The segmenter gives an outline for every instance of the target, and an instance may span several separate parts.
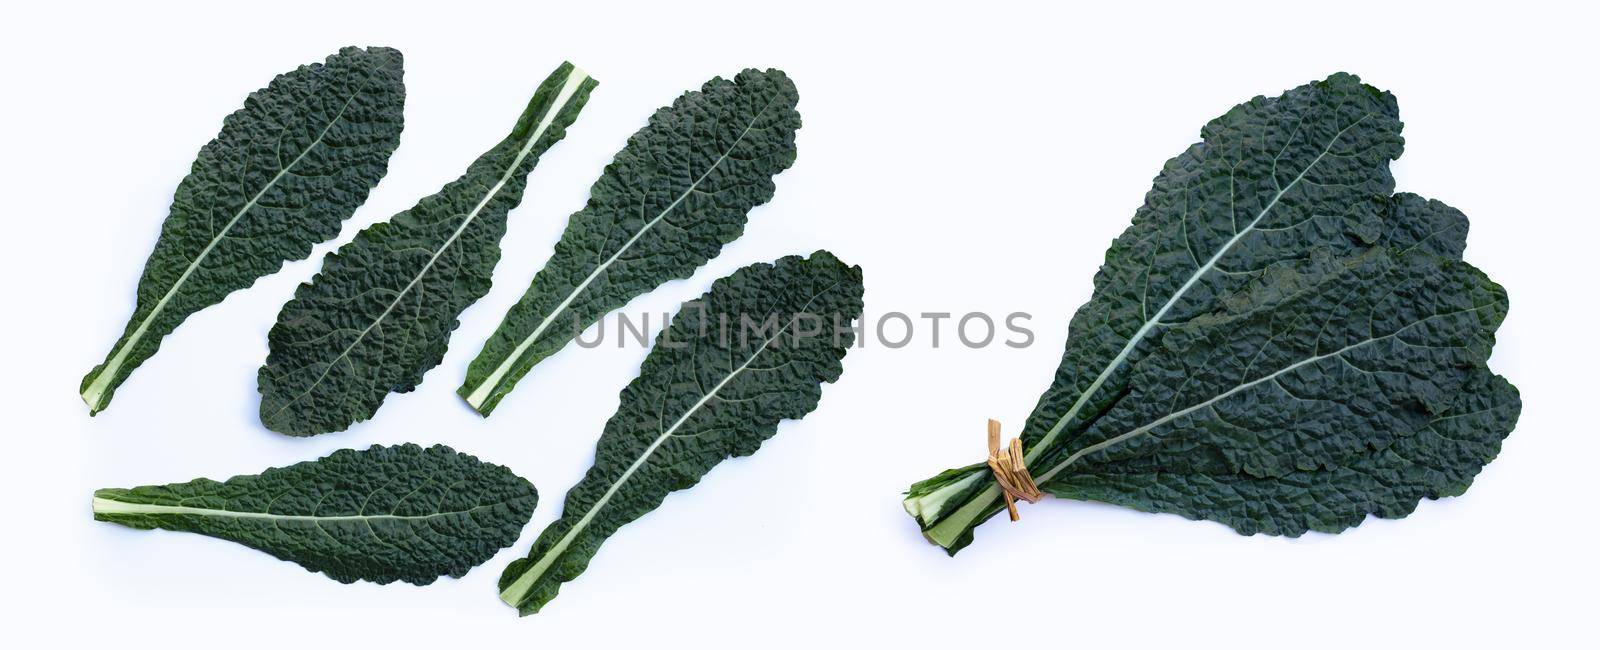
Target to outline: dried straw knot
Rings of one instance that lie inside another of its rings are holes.
[[[1014,501],[1021,499],[1031,503],[1036,503],[1044,497],[1026,467],[1020,438],[1012,438],[1007,446],[1002,447],[1001,443],[1000,422],[990,419],[988,423],[988,446],[989,454],[987,462],[1001,490],[1011,521],[1019,521],[1019,515]]]

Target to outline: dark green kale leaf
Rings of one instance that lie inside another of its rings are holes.
[[[1129,228],[1111,245],[1089,301],[1073,317],[1062,365],[1023,430],[1027,463],[1043,489],[1059,496],[1094,499],[1228,523],[1240,531],[1291,535],[1350,527],[1369,514],[1398,516],[1410,511],[1419,497],[1457,493],[1494,453],[1483,451],[1510,432],[1519,408],[1516,391],[1484,369],[1507,304],[1504,290],[1460,259],[1468,227],[1465,216],[1444,204],[1393,192],[1389,163],[1402,152],[1395,98],[1344,73],[1271,99],[1257,97],[1209,123],[1202,141],[1168,162]],[[973,528],[1000,510],[999,491],[982,465],[950,470],[913,486],[904,503],[930,540],[953,553],[971,542]],[[1451,418],[1465,403],[1491,404],[1490,418]],[[1468,438],[1473,454],[1445,448]]]
[[[410,209],[359,233],[354,240],[326,257],[321,272],[285,305],[269,335],[270,355],[258,374],[261,421],[271,430],[303,437],[342,430],[373,415],[390,392],[410,392],[421,382],[424,374],[441,361],[460,314],[488,291],[510,210],[520,203],[528,175],[546,150],[562,139],[597,83],[569,63],[560,66],[538,89],[509,136],[474,162],[464,175]]]
[[[443,576],[459,577],[513,543],[531,517],[538,497],[532,485],[508,469],[438,445],[427,449],[409,444],[390,447],[374,446],[364,451],[340,450],[324,458],[219,482],[205,479],[176,484],[96,490],[93,501],[95,519],[137,528],[191,532],[237,542],[345,583],[363,580],[384,584],[399,580],[423,586]]]
[[[645,127],[633,135],[592,187],[588,205],[572,217],[547,266],[537,274],[526,294],[509,312],[473,362],[458,394],[485,417],[535,364],[563,348],[574,337],[605,314],[668,281],[685,277],[719,253],[723,245],[742,235],[749,211],[771,199],[776,188],[771,178],[795,162],[795,132],[801,125],[796,87],[782,71],[745,70],[730,81],[718,77],[654,113]]]
[[[1335,533],[1357,525],[1370,514],[1386,518],[1402,518],[1414,511],[1420,500],[1462,495],[1481,468],[1497,456],[1502,440],[1510,433],[1520,413],[1520,396],[1508,381],[1484,368],[1474,369],[1452,405],[1422,427],[1378,450],[1369,449],[1342,455],[1335,464],[1307,469],[1290,469],[1271,476],[1257,476],[1246,472],[1204,467],[1152,469],[1150,462],[1092,462],[1044,486],[1051,494],[1065,498],[1108,502],[1151,512],[1175,513],[1191,519],[1207,519],[1224,523],[1241,533],[1297,536],[1308,531]]]
[[[834,382],[842,373],[842,359],[855,338],[848,325],[861,315],[863,289],[860,268],[847,266],[825,250],[806,258],[793,256],[744,268],[714,283],[709,292],[683,308],[659,337],[636,378],[622,391],[618,411],[607,423],[596,449],[595,464],[568,494],[561,517],[542,532],[527,558],[511,563],[500,579],[501,598],[525,615],[534,613],[555,597],[562,583],[577,578],[609,535],[659,506],[669,493],[690,488],[725,458],[753,454],[784,419],[799,419],[818,406],[822,384]]]
[[[106,359],[83,378],[79,392],[93,415],[107,407],[118,385],[158,350],[162,340],[192,314],[280,269],[284,262],[305,258],[316,243],[332,238],[387,171],[388,158],[399,142],[405,96],[401,54],[394,49],[347,47],[320,64],[309,64],[277,77],[267,87],[250,94],[242,108],[227,117],[218,136],[201,149],[187,177],[178,186],[170,212],[138,284],[135,310]]]

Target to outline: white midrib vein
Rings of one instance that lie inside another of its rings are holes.
[[[329,131],[341,118],[355,97],[365,88],[365,84],[348,98],[337,113],[319,133],[317,137],[265,184],[216,234],[211,240],[194,258],[173,284],[141,321],[132,334],[119,346],[94,380],[80,395],[92,410],[99,410],[101,400],[133,348],[144,336],[152,322],[207,257],[247,212],[254,208],[261,198],[296,165],[323,141]]]
[[[501,593],[502,600],[513,607],[520,607],[520,600],[538,579],[565,551],[577,534],[582,532],[622,486],[653,454],[659,447],[672,437],[676,430],[713,398],[719,391],[751,365],[771,343],[781,337],[800,315],[805,313],[816,299],[840,284],[836,282],[811,297],[803,307],[771,337],[765,340],[748,359],[730,372],[655,439],[566,533],[529,568]]]
[[[1032,463],[1047,450],[1064,429],[1117,369],[1123,365],[1136,347],[1187,292],[1215,267],[1218,262],[1246,235],[1250,233],[1279,202],[1286,193],[1298,185],[1306,176],[1331,150],[1344,134],[1370,117],[1369,112],[1339,131],[1316,157],[1288,184],[1279,189],[1270,200],[1248,224],[1227,241],[1201,266],[1180,287],[1155,314],[1146,320],[1113,359],[1075,401],[1067,411],[1025,455],[1024,463]],[[999,497],[999,489],[991,484],[961,509],[974,508],[973,512],[987,508],[988,504]],[[967,488],[971,481],[981,480],[989,473],[981,472],[946,486],[937,493],[928,495],[942,502],[941,494],[952,494]],[[1071,461],[1063,461],[1044,475],[1053,476]]]
[[[582,70],[574,67],[563,86],[535,129],[499,179],[465,217],[460,224],[403,289],[399,291],[391,302],[322,372],[303,392],[286,402],[265,419],[272,419],[307,395],[325,380],[330,371],[341,362],[380,324],[393,312],[408,293],[426,276],[437,261],[459,238],[465,230],[494,197],[500,192],[513,176],[545,132],[588,77]]]
[[[291,515],[249,511],[240,511],[155,504],[132,503],[101,497],[93,497],[93,513],[116,515],[187,515],[209,517],[247,519],[259,519],[275,521],[336,522],[342,521],[427,520],[447,516],[468,514],[493,507],[495,504],[481,505],[465,510],[433,513],[425,515],[398,515],[390,514],[322,516],[316,515]]]
[[[544,317],[534,331],[520,342],[514,349],[465,399],[475,410],[480,410],[500,381],[504,379],[516,362],[543,334],[579,295],[648,231],[661,221],[697,189],[700,184],[723,162],[742,141],[760,118],[776,102],[775,97],[755,115],[736,139],[705,172],[695,179],[687,189],[636,232],[612,255],[597,267],[548,314]]]

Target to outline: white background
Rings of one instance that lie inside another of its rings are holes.
[[[148,7],[142,3],[9,5],[0,23],[0,158],[3,204],[4,514],[2,633],[26,644],[100,640],[128,647],[434,646],[495,642],[531,648],[975,644],[1002,634],[1013,648],[1065,648],[1520,644],[1594,647],[1596,424],[1597,92],[1594,8],[1522,2],[1496,8],[1383,2],[1111,5],[733,3],[308,3],[281,1]],[[1018,427],[1056,367],[1069,315],[1085,298],[1106,246],[1126,225],[1162,162],[1195,140],[1202,123],[1256,94],[1272,95],[1343,69],[1399,96],[1407,147],[1394,169],[1399,188],[1455,204],[1473,219],[1467,258],[1508,289],[1512,306],[1491,365],[1519,385],[1526,406],[1517,430],[1465,497],[1425,503],[1404,521],[1372,520],[1340,536],[1242,537],[1219,525],[1054,499],[1026,509],[1019,525],[993,519],[955,560],[922,541],[897,496],[911,482],[982,456],[985,417]],[[812,416],[786,424],[757,455],[719,465],[702,484],[621,531],[543,613],[521,620],[496,599],[494,583],[505,563],[523,553],[591,460],[593,443],[646,350],[568,348],[525,379],[489,420],[479,420],[453,396],[469,360],[544,260],[601,167],[655,108],[710,78],[751,66],[785,68],[801,89],[799,157],[742,237],[696,274],[631,303],[629,313],[666,312],[740,266],[825,247],[865,269],[868,311],[1033,312],[1038,341],[1028,350],[929,345],[854,350]],[[131,311],[134,285],[178,182],[225,115],[275,75],[350,44],[396,46],[406,54],[406,131],[386,177],[333,243],[188,320],[92,420],[75,394],[80,376],[103,357]],[[491,294],[465,312],[448,356],[415,393],[391,396],[376,418],[344,432],[300,441],[266,431],[257,423],[255,377],[277,309],[334,247],[441,186],[508,130],[536,84],[565,58],[602,81],[570,135],[543,159],[511,224]],[[544,499],[520,542],[463,578],[426,587],[341,584],[234,544],[190,534],[142,532],[90,520],[92,489],[232,476],[318,457],[336,448],[437,441],[513,468],[536,483]]]

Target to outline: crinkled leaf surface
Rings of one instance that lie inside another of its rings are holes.
[[[94,518],[137,528],[192,532],[244,544],[345,583],[363,580],[384,584],[398,580],[424,586],[443,576],[459,577],[514,542],[531,517],[537,497],[533,486],[507,469],[439,445],[427,449],[409,444],[390,447],[374,446],[364,451],[340,450],[324,458],[217,482],[206,478],[177,484],[96,490],[94,497]]]
[[[1192,518],[1219,521],[1245,534],[1297,535],[1309,530],[1336,533],[1359,524],[1368,514],[1397,519],[1412,513],[1420,500],[1462,495],[1482,467],[1494,459],[1521,412],[1518,391],[1504,379],[1482,368],[1474,370],[1451,406],[1422,427],[1378,450],[1367,449],[1341,456],[1335,464],[1307,469],[1292,469],[1268,478],[1218,467],[1162,468],[1156,472],[1148,462],[1087,462],[1084,467],[1044,486],[1050,493],[1059,497],[1107,502],[1151,512],[1173,513]]]
[[[476,410],[485,416],[537,362],[553,354],[600,317],[668,281],[687,277],[742,233],[750,210],[772,198],[775,188],[772,178],[796,160],[794,136],[800,125],[796,87],[782,71],[745,70],[730,81],[718,77],[656,112],[645,127],[633,135],[593,186],[587,207],[573,215],[551,258],[472,363],[459,394]]]
[[[799,419],[818,406],[822,384],[836,380],[843,370],[841,361],[855,337],[847,326],[861,315],[863,289],[860,268],[847,266],[824,250],[808,258],[786,257],[771,265],[754,264],[716,282],[705,296],[685,306],[656,341],[637,378],[623,390],[617,413],[609,420],[597,446],[595,464],[567,496],[561,517],[542,532],[527,558],[515,561],[500,577],[501,598],[525,614],[535,613],[556,595],[562,583],[577,578],[606,539],[624,525],[658,507],[670,492],[690,488],[726,457],[752,455],[784,419]]]
[[[389,393],[413,391],[426,372],[441,361],[460,314],[488,291],[507,223],[507,212],[520,203],[528,175],[544,152],[564,137],[567,128],[576,118],[597,82],[570,64],[563,64],[540,86],[509,136],[475,161],[464,175],[385,223],[376,224],[324,260],[322,270],[285,305],[269,335],[270,355],[258,374],[261,422],[270,429],[298,437],[342,430],[373,415]]]
[[[1393,483],[1345,481],[1350,472],[1376,476],[1369,454],[1390,451],[1442,475],[1471,477],[1491,456],[1448,453],[1437,448],[1417,448],[1419,435],[1472,391],[1498,401],[1500,417],[1471,435],[1498,440],[1508,432],[1517,412],[1515,392],[1481,387],[1494,332],[1507,307],[1503,290],[1459,259],[1466,235],[1466,218],[1446,205],[1393,191],[1388,164],[1401,153],[1400,123],[1394,98],[1342,73],[1271,99],[1256,98],[1206,125],[1203,141],[1167,163],[1130,227],[1109,249],[1092,297],[1073,318],[1062,363],[1023,431],[1029,465],[1046,491],[1223,521],[1244,532],[1287,534],[1348,528],[1367,514],[1403,514],[1444,482]],[[984,468],[954,469],[913,487],[904,503],[930,540],[954,552],[972,541],[972,528],[999,510],[998,493]],[[1245,484],[1277,507],[1225,490]],[[1341,489],[1371,488],[1370,492],[1333,497]],[[1311,489],[1312,476],[1332,481]]]
[[[248,287],[259,278],[277,271],[287,261],[305,258],[316,243],[332,238],[384,175],[403,126],[402,54],[390,48],[348,48],[327,58],[325,63],[304,65],[248,96],[243,107],[226,118],[220,134],[201,149],[187,177],[179,184],[168,216],[138,284],[135,311],[104,362],[85,375],[79,390],[92,415],[107,407],[117,387],[159,348],[162,339],[195,312],[221,301],[231,292]]]
[[[1226,385],[1256,384],[1199,408],[1190,405],[1126,445],[1088,453],[1044,488],[1058,497],[1100,501],[1226,523],[1240,532],[1296,536],[1309,530],[1333,533],[1358,525],[1368,514],[1394,519],[1410,514],[1421,499],[1460,495],[1494,456],[1520,414],[1520,398],[1514,386],[1482,366],[1493,340],[1487,338],[1507,308],[1503,291],[1460,260],[1469,222],[1458,210],[1409,193],[1395,197],[1383,242],[1355,272],[1368,273],[1390,265],[1377,287],[1387,293],[1376,304],[1358,277],[1336,276],[1322,280],[1323,287],[1346,287],[1336,310],[1306,309],[1319,291],[1307,290],[1279,312],[1302,311],[1296,322],[1273,326],[1247,313],[1188,325],[1163,340],[1165,346],[1185,349],[1188,355],[1152,355],[1138,383],[1144,388],[1162,383],[1157,375],[1193,365],[1189,386],[1220,380]],[[1270,341],[1259,349],[1282,355],[1310,332],[1301,323],[1320,317],[1317,346],[1327,348],[1343,337],[1341,349],[1271,377],[1262,371],[1226,376],[1228,369],[1211,367],[1217,358],[1238,356],[1210,348],[1265,334]],[[1420,410],[1369,401],[1376,394],[1414,398],[1409,389],[1435,402]],[[1124,414],[1112,413],[1103,418],[1083,440],[1085,445],[1114,428]],[[1411,270],[1397,268],[1379,255],[1403,255]],[[1446,407],[1437,403],[1457,381],[1462,382]],[[1423,308],[1425,300],[1442,299],[1455,302]],[[1357,321],[1364,313],[1369,322],[1365,334]],[[1302,453],[1308,449],[1319,458],[1308,463]],[[1195,363],[1198,350],[1208,350],[1206,360]],[[1117,406],[1138,404],[1137,394]],[[1428,417],[1421,427],[1405,420]],[[1430,280],[1415,273],[1439,274]]]

